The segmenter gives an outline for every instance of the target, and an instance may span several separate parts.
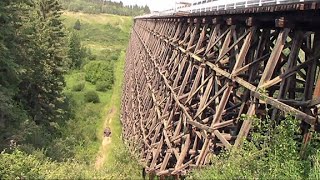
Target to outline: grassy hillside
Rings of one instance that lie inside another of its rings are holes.
[[[118,54],[120,50],[124,50],[128,42],[129,34],[130,29],[132,24],[132,18],[130,17],[113,15],[105,14],[87,14],[81,13],[65,12],[63,16],[65,24],[69,31],[73,30],[73,27],[77,19],[79,19],[81,24],[80,36],[82,41],[84,45],[92,50],[92,52],[98,56],[98,59],[105,59],[114,54],[115,50]]]

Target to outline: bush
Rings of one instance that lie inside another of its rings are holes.
[[[112,63],[104,61],[91,61],[84,67],[85,71],[85,80],[94,84],[95,84],[99,81],[103,81],[107,83],[108,84],[112,85],[114,81],[113,67]]]
[[[81,30],[81,24],[79,19],[78,18],[74,25],[74,29],[77,30]]]
[[[104,92],[108,90],[109,89],[111,89],[112,85],[105,81],[98,81],[96,84],[96,90],[99,91]]]
[[[120,49],[117,49],[113,50],[110,54],[110,55],[109,59],[115,61],[113,60],[118,60],[119,57],[121,53],[121,50]]]
[[[77,84],[76,84],[72,87],[72,91],[82,91],[83,90],[85,86],[85,82],[81,82]]]
[[[11,153],[3,152],[0,153],[0,179],[114,179],[114,177],[119,177],[119,179],[132,179],[133,174],[139,174],[139,169],[134,166],[127,168],[122,166],[118,163],[114,163],[118,166],[116,167],[111,166],[112,170],[112,174],[110,174],[110,169],[104,169],[97,171],[89,165],[73,160],[69,160],[61,162],[54,161],[44,156],[43,152],[37,152],[30,154],[24,152],[19,150],[15,150]],[[122,156],[121,159],[127,159],[130,157]],[[136,179],[141,176],[134,176]],[[120,149],[121,155],[123,150]]]
[[[95,60],[97,59],[97,55],[93,54],[91,49],[89,48],[87,48],[86,51],[86,55],[87,57],[90,61]]]
[[[12,154],[4,152],[0,153],[0,179],[91,179],[95,177],[99,179],[106,179],[106,177],[98,174],[94,170],[90,170],[88,166],[74,161],[60,162],[53,161],[45,156],[38,153],[36,154],[27,154],[19,150],[15,150]],[[69,170],[72,169],[72,171]]]
[[[85,102],[99,103],[100,101],[98,93],[95,91],[89,91],[87,92],[86,92],[84,96],[85,100]]]
[[[103,57],[102,58],[106,60],[114,61],[118,60],[119,57],[121,53],[121,49],[106,49],[102,51],[103,55]],[[115,28],[109,31],[116,31],[117,33],[117,29]],[[110,27],[113,28],[111,25]],[[110,26],[106,26],[108,27]]]

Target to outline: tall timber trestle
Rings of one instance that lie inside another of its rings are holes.
[[[203,14],[193,14],[182,16],[158,17],[135,19],[126,58],[125,79],[123,90],[121,120],[123,124],[123,136],[130,148],[138,153],[148,172],[158,175],[166,175],[183,174],[193,167],[203,166],[209,162],[210,155],[219,153],[222,149],[238,148],[242,141],[250,132],[251,124],[250,120],[243,120],[243,113],[249,119],[253,115],[263,120],[267,115],[273,120],[278,122],[284,119],[285,115],[290,114],[301,120],[301,125],[305,144],[311,137],[311,132],[318,127],[320,95],[320,20],[319,3],[308,3],[268,7],[260,9],[247,9],[240,11],[226,11]]]

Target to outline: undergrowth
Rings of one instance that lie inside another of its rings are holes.
[[[301,143],[297,140],[301,139],[301,134],[299,126],[299,121],[291,116],[287,116],[280,124],[277,125],[267,117],[264,121],[254,117],[243,117],[247,120],[253,121],[253,129],[250,136],[244,143],[242,148],[235,149],[221,153],[211,159],[211,165],[204,169],[194,171],[187,177],[190,179],[319,179],[320,170],[319,166],[320,154],[318,140],[319,142],[319,135],[314,133],[313,136],[313,140],[308,146],[302,157],[301,152]]]

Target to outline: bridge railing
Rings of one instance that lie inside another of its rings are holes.
[[[313,0],[244,0],[234,0],[232,1],[217,1],[206,3],[208,2],[206,2],[189,7],[179,9],[181,10],[179,11],[184,11],[192,13],[203,12],[214,11],[223,10],[238,9],[252,7],[266,6],[273,5],[282,4],[286,4],[311,1]]]
[[[318,1],[320,0],[228,0],[210,1],[206,0],[208,1],[202,1],[193,5],[184,7],[180,7],[175,9],[174,8],[155,13],[147,14],[148,15],[139,16],[138,18],[157,16],[164,16],[173,15],[178,12],[189,13],[197,13],[214,11],[227,10],[240,9],[256,7],[275,5],[284,4],[288,4],[304,2]]]

